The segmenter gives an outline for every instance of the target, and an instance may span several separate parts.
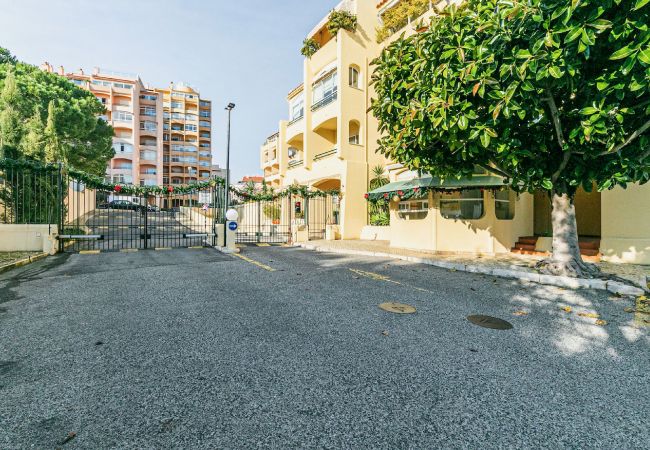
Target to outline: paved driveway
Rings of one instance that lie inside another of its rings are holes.
[[[604,292],[572,291],[427,267],[409,263],[314,253],[289,247],[253,248],[243,249],[243,259],[204,249],[57,256],[0,276],[0,448],[152,448],[647,448],[650,441],[650,341],[648,330],[623,309],[632,305],[631,299],[611,299]],[[468,314],[489,314],[509,320],[515,328],[507,332],[478,328],[465,320]],[[384,301],[402,301],[418,308],[415,315],[393,315],[377,308]],[[578,313],[597,313],[610,323],[602,327]],[[559,309],[571,305],[571,314]]]

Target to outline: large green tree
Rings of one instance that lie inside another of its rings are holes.
[[[76,86],[65,78],[55,74],[45,72],[31,65],[18,62],[7,50],[0,47],[0,156],[34,159],[45,162],[62,162],[96,175],[103,176],[107,164],[114,154],[112,147],[113,129],[98,116],[104,112],[104,107],[91,93]]]
[[[385,50],[377,60],[373,79],[378,98],[371,105],[384,136],[380,141],[380,151],[412,169],[424,170],[443,177],[471,176],[474,165],[479,165],[505,177],[512,188],[518,191],[546,190],[552,203],[553,255],[539,267],[550,273],[577,276],[593,276],[598,270],[583,262],[580,255],[573,199],[579,186],[590,192],[594,183],[601,190],[636,182],[644,183],[650,180],[650,139],[647,134],[650,124],[650,0],[469,0],[458,9],[451,7],[432,20],[428,31],[397,41]]]

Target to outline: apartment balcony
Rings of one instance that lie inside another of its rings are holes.
[[[119,166],[108,170],[110,170],[111,175],[132,175],[133,171],[133,167],[127,167]]]
[[[300,159],[302,160],[293,160],[289,161],[288,165],[288,169],[294,169],[300,167],[304,165],[304,160]]]
[[[339,149],[335,148],[334,149],[319,153],[315,155],[313,159],[314,161],[315,162],[327,159],[337,155],[338,154],[338,150]]]
[[[278,164],[278,161],[276,157],[274,155],[272,158],[265,161],[264,160],[263,167],[263,168],[272,167]]]
[[[157,157],[157,153],[155,152],[141,152],[140,155],[140,159],[141,161],[145,161],[156,162],[158,158]]]
[[[130,119],[113,118],[110,122],[114,129],[122,129],[133,130],[134,126],[133,121],[133,119],[128,120]]]
[[[295,140],[299,136],[304,134],[306,130],[306,122],[303,115],[293,119],[287,125],[286,138],[288,142]]]
[[[311,106],[312,114],[312,126],[314,130],[318,128],[329,120],[338,116],[338,94],[336,90],[334,92],[315,103]]]

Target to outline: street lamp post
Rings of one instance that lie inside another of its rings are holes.
[[[229,210],[230,205],[230,195],[229,191],[230,187],[230,168],[229,164],[230,160],[230,149],[231,117],[231,112],[235,107],[235,103],[229,103],[224,110],[228,111],[228,117],[227,140],[226,168],[225,194],[225,203],[224,212]],[[226,221],[224,213],[224,223]]]

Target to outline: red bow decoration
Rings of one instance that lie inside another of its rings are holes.
[[[404,192],[400,190],[400,191],[397,192],[397,193],[400,197],[404,195]]]
[[[367,192],[365,195],[364,193],[364,198],[367,199],[369,198],[369,194]]]
[[[385,193],[384,196],[385,199],[388,199],[389,195],[388,193]]]
[[[119,185],[117,185],[114,187],[114,191],[119,193],[122,189],[123,188]]]
[[[413,191],[417,193],[418,192],[420,188],[419,187],[415,187],[414,189],[413,187]]]
[[[173,186],[168,186],[167,190],[169,193],[173,192],[174,189]]]

